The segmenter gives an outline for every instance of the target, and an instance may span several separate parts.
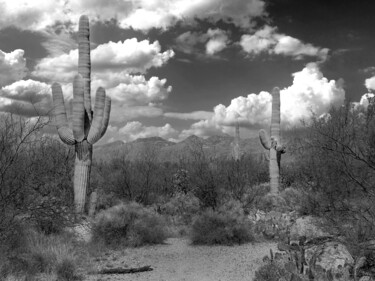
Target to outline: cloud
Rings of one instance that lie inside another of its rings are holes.
[[[118,132],[122,139],[126,141],[131,141],[135,140],[139,138],[144,138],[157,136],[166,139],[173,139],[178,136],[178,131],[176,130],[168,123],[161,127],[151,126],[148,127],[137,121],[128,122],[124,127],[120,128]]]
[[[264,9],[265,5],[264,1],[258,0],[234,0],[230,1],[224,0],[197,0],[193,1],[177,0],[156,0],[152,1],[146,0],[137,1],[137,9],[133,9],[127,17],[120,20],[120,26],[125,28],[132,27],[132,28],[146,31],[152,28],[160,28],[165,30],[174,25],[179,21],[187,22],[191,22],[195,19],[205,19],[213,23],[215,23],[221,20],[228,23],[232,23],[237,26],[243,28],[249,28],[253,25],[252,20],[257,17],[263,16],[265,12]]]
[[[158,41],[151,43],[147,40],[139,41],[135,38],[129,39],[122,42],[120,41],[116,43],[112,42],[100,45],[95,49],[91,51],[91,55],[92,69],[94,73],[116,72],[129,73],[144,73],[149,69],[153,67],[160,67],[166,63],[170,59],[175,55],[172,49],[161,53],[161,47]],[[67,82],[72,80],[76,72],[78,65],[78,50],[76,49],[56,57],[50,57],[44,58],[38,62],[32,74],[37,77],[41,77],[49,79],[53,81]]]
[[[128,106],[137,104],[141,104],[156,103],[165,100],[169,94],[172,90],[172,86],[166,86],[167,79],[160,79],[157,77],[152,77],[147,81],[143,75],[136,76],[132,76],[128,75],[124,77],[128,79],[127,83],[122,82],[115,87],[108,90],[108,94],[114,99],[122,102],[126,102]]]
[[[26,59],[24,57],[24,50],[18,49],[8,53],[4,52],[0,50],[0,86],[4,86],[8,84],[21,79],[25,77],[27,73],[26,63]]]
[[[206,33],[200,32],[194,32],[188,31],[181,34],[176,38],[176,49],[187,54],[194,54],[200,56],[204,53],[205,55],[212,56],[226,48],[230,41],[229,37],[227,32],[223,30],[218,28],[214,29],[209,28]]]
[[[207,42],[208,38],[207,34],[206,34],[199,32],[194,32],[188,31],[184,33],[183,33],[176,38],[176,48],[181,51],[188,54],[192,54],[200,52],[199,51],[199,47],[198,49],[197,45]]]
[[[31,117],[30,116],[46,115],[52,108],[52,101],[51,96],[50,85],[37,81],[32,80],[21,80],[0,89],[0,111],[5,112],[9,112]]]
[[[282,126],[287,127],[300,125],[301,120],[311,118],[312,111],[319,116],[323,115],[328,112],[331,106],[339,106],[344,103],[345,93],[341,81],[328,80],[320,70],[318,64],[314,63],[308,63],[304,69],[293,74],[293,84],[290,86],[280,91],[281,105],[281,118]],[[268,127],[270,126],[272,97],[270,93],[263,91],[258,94],[250,94],[245,97],[241,96],[232,100],[229,106],[220,104],[214,107],[213,113],[212,117],[193,124],[189,129],[182,132],[181,137],[191,134],[195,134],[199,136],[207,136],[221,132],[228,132],[228,127],[232,126],[238,121],[241,125],[251,129],[255,128]]]
[[[53,27],[57,25],[64,25],[68,28],[75,28],[80,14],[86,14],[92,19],[99,21],[107,21],[111,19],[116,19],[120,27],[125,28],[130,28],[147,31],[153,28],[159,28],[165,30],[173,26],[178,22],[192,23],[197,19],[205,19],[213,23],[215,23],[221,20],[246,29],[253,25],[253,19],[257,17],[261,17],[265,15],[265,2],[261,0],[196,0],[192,1],[180,0],[140,0],[136,1],[114,0],[104,1],[74,0],[60,0],[52,1],[36,0],[32,1],[26,0],[0,0],[0,7],[2,11],[2,16],[0,20],[0,29],[9,26],[16,26],[17,28],[31,30],[42,30],[48,27]]]
[[[239,43],[245,52],[251,55],[257,55],[263,52],[266,52],[270,54],[275,54],[289,56],[293,57],[295,59],[300,59],[306,56],[316,57],[322,60],[326,60],[329,50],[325,48],[316,47],[311,44],[302,42],[298,39],[284,34],[277,33],[277,28],[266,25],[263,29],[256,31],[253,35],[246,34],[241,37],[240,43]]]
[[[185,113],[171,112],[167,112],[163,114],[165,117],[178,119],[185,120],[199,120],[210,119],[213,115],[213,113],[212,112],[204,111],[193,111],[195,112]]]
[[[369,105],[369,98],[374,98],[375,96],[373,93],[367,93],[363,95],[362,96],[359,102],[353,102],[354,107],[358,109],[359,108],[367,109]]]
[[[365,85],[368,90],[375,90],[375,76],[372,77],[365,80]]]
[[[208,37],[210,38],[208,42],[206,44],[206,53],[209,55],[213,55],[221,51],[226,48],[229,41],[228,36],[223,30],[219,29],[209,29],[207,32]]]

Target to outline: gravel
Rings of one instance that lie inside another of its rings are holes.
[[[197,246],[191,245],[189,240],[184,238],[169,238],[164,245],[147,246],[139,248],[133,248],[105,253],[94,261],[95,266],[94,270],[106,268],[123,267],[127,268],[134,267],[139,267],[150,265],[153,269],[153,271],[144,272],[132,274],[110,275],[90,275],[85,278],[86,281],[103,280],[125,280],[144,281],[148,280],[157,281],[237,281],[253,280],[255,270],[262,264],[262,258],[270,252],[270,249],[276,251],[276,243],[266,242],[233,246]]]

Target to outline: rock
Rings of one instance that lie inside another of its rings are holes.
[[[301,217],[297,219],[290,229],[290,242],[295,241],[295,242],[299,241],[301,237],[305,237],[308,240],[319,237],[327,236],[331,236],[327,232],[322,229],[323,220],[315,217],[309,216],[304,216],[306,217]]]
[[[312,255],[310,259],[306,258],[306,262],[309,266],[309,271],[311,276],[317,281],[324,281],[328,280],[339,281],[345,281],[350,280],[350,272],[354,265],[354,260],[353,258],[347,249],[346,246],[339,242],[332,242],[327,242],[321,245],[314,246],[306,251],[311,251]]]

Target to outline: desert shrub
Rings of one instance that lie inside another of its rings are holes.
[[[163,218],[152,210],[144,207],[137,203],[132,202],[128,203],[122,203],[106,210],[100,212],[97,216],[93,226],[93,241],[103,242],[105,244],[109,246],[116,246],[120,245],[137,247],[147,244],[155,244],[162,243],[167,237],[166,224]]]
[[[183,192],[177,192],[173,197],[159,207],[160,213],[168,217],[170,217],[174,224],[178,224],[187,225],[191,224],[194,216],[199,212],[200,208],[199,199],[195,195],[190,192],[185,193]]]
[[[216,210],[208,209],[200,215],[196,217],[192,225],[191,234],[191,239],[193,244],[205,244],[209,245],[218,244],[229,245],[246,243],[254,240],[252,229],[252,225],[245,215],[240,203],[237,201],[232,200]]]
[[[2,263],[0,266],[0,277],[5,278],[8,276],[24,276],[28,280],[29,280],[40,274],[49,274],[61,276],[57,279],[62,281],[75,280],[80,280],[81,278],[78,273],[78,253],[77,253],[74,245],[70,242],[68,238],[61,235],[49,235],[47,236],[34,230],[23,228],[23,236],[17,236],[21,241],[18,242],[19,245],[23,244],[22,248],[12,250],[2,257]],[[69,279],[64,278],[61,274],[61,266],[65,263],[69,263]]]
[[[285,280],[306,281],[310,279],[306,276],[299,273],[296,264],[292,262],[280,253],[276,253],[274,257],[272,250],[270,257],[266,256],[263,259],[263,264],[259,267],[255,273],[255,277],[254,277],[253,281],[266,281]]]
[[[286,205],[290,210],[294,210],[298,211],[302,208],[304,208],[304,204],[303,203],[305,200],[304,196],[305,197],[306,196],[302,191],[292,187],[288,187],[283,190],[280,194],[280,195],[285,201]]]
[[[288,208],[287,204],[285,200],[282,196],[273,194],[267,194],[261,198],[256,204],[256,208],[265,212],[276,211],[285,212]]]

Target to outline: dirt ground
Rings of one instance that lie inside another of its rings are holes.
[[[149,246],[105,253],[100,257],[94,258],[95,270],[104,268],[125,267],[139,267],[149,265],[154,269],[151,271],[131,274],[97,275],[88,275],[84,281],[105,280],[112,281],[116,280],[153,281],[241,281],[249,280],[250,281],[254,278],[254,273],[261,263],[263,257],[269,253],[271,248],[274,252],[277,244],[268,242],[231,246],[196,246],[190,245],[190,240],[183,238],[170,238],[162,245]]]

